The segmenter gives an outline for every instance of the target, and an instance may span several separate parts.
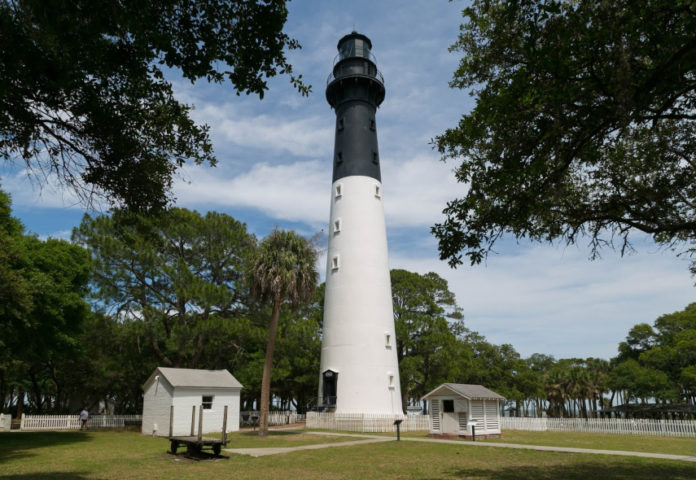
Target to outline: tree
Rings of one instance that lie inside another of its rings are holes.
[[[7,347],[7,342],[11,337],[11,329],[13,325],[19,325],[22,321],[22,316],[32,308],[32,289],[30,280],[25,274],[25,270],[29,261],[24,241],[24,227],[18,220],[11,215],[11,197],[0,189],[0,350]]]
[[[282,32],[287,16],[286,0],[205,2],[177,0],[157,1],[78,0],[67,2],[41,2],[33,0],[3,0],[0,6],[0,159],[24,162],[29,170],[42,175],[54,174],[86,200],[101,192],[111,203],[142,211],[161,208],[169,202],[173,173],[187,161],[215,164],[207,126],[196,125],[190,118],[191,107],[176,100],[166,77],[175,68],[191,82],[201,79],[221,83],[228,79],[237,93],[264,95],[269,77],[284,73],[303,94],[310,92],[285,58],[285,50],[300,48],[299,43]]]
[[[209,212],[204,216],[197,212],[179,208],[174,208],[156,216],[143,215],[120,211],[111,216],[92,217],[85,215],[81,224],[73,233],[73,240],[91,249],[94,262],[92,284],[94,297],[115,316],[131,319],[139,318],[144,321],[145,332],[160,363],[167,366],[197,368],[224,368],[219,364],[241,347],[227,335],[235,335],[226,324],[230,320],[254,311],[255,306],[250,304],[247,286],[244,277],[244,266],[255,248],[256,239],[247,232],[244,224],[227,215]]]
[[[64,404],[63,385],[58,381],[57,368],[62,361],[75,356],[82,325],[90,310],[85,300],[90,267],[88,254],[84,249],[63,240],[51,239],[43,241],[34,236],[24,234],[22,224],[12,217],[9,196],[0,190],[0,392],[4,399],[13,389],[16,393],[18,414],[22,412],[25,393],[32,408],[38,411],[60,408]]]
[[[593,256],[604,246],[619,246],[622,254],[631,247],[629,233],[646,232],[658,243],[692,255],[696,254],[696,84],[693,79],[696,68],[696,6],[688,0],[619,0],[610,2],[558,0],[476,0],[463,12],[467,20],[452,50],[464,53],[450,86],[473,89],[477,104],[458,124],[434,140],[443,158],[462,158],[455,177],[470,187],[464,197],[450,201],[444,211],[447,219],[431,229],[439,241],[440,256],[456,267],[466,254],[472,263],[480,263],[504,233],[537,241],[564,241],[570,243],[589,237]],[[696,261],[690,266],[696,274]]]
[[[456,337],[449,325],[448,318],[462,318],[461,310],[456,304],[455,297],[448,287],[447,281],[432,272],[423,275],[399,269],[395,269],[390,271],[397,349],[403,406],[404,410],[409,402],[420,398],[441,383],[449,381],[455,376],[454,370],[465,358],[456,354]]]
[[[325,288],[325,284],[321,284],[317,288],[309,302],[294,311],[285,307],[279,322],[278,339],[275,354],[279,361],[274,366],[272,379],[277,388],[277,394],[282,401],[285,409],[295,408],[299,413],[304,413],[306,408],[316,396],[319,379],[317,373],[320,368],[321,344],[321,326],[323,319],[323,311]]]
[[[249,279],[253,294],[262,301],[270,301],[272,306],[261,389],[259,435],[266,436],[268,432],[268,417],[271,389],[271,379],[273,359],[281,307],[287,302],[293,307],[297,307],[310,300],[317,286],[318,275],[315,267],[316,250],[312,242],[292,232],[275,229],[260,244],[249,271]]]

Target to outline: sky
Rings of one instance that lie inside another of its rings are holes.
[[[289,16],[285,31],[303,46],[287,55],[293,67],[313,89],[309,97],[302,97],[284,76],[272,78],[265,98],[237,96],[228,84],[189,83],[173,71],[169,76],[178,99],[196,107],[191,116],[199,123],[208,123],[219,165],[215,168],[186,165],[181,171],[175,185],[176,205],[199,211],[222,211],[246,223],[249,230],[261,239],[275,227],[294,230],[308,237],[328,229],[335,117],[324,96],[326,79],[332,69],[338,39],[354,30],[370,37],[378,67],[385,77],[386,99],[377,112],[377,122],[390,267],[425,273],[432,271],[445,278],[463,310],[466,325],[496,344],[510,343],[523,357],[542,352],[560,358],[581,357],[613,358],[632,325],[652,322],[662,314],[681,310],[695,299],[694,279],[689,275],[688,262],[636,235],[637,253],[623,257],[611,250],[602,251],[602,259],[591,261],[588,241],[575,246],[536,244],[504,237],[484,264],[453,269],[440,259],[430,227],[444,218],[441,212],[448,201],[464,195],[467,187],[454,179],[455,161],[443,162],[429,142],[455,124],[476,102],[467,91],[452,89],[448,85],[461,54],[447,51],[457,36],[466,2],[441,0],[380,0],[376,1],[296,0],[288,3]],[[44,237],[68,238],[86,210],[67,190],[31,178],[16,168],[0,164],[1,187],[12,195],[13,211],[29,231]],[[321,256],[318,267],[323,277],[326,259]]]

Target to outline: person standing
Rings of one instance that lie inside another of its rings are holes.
[[[87,428],[87,423],[89,418],[89,414],[86,406],[80,413],[80,418],[82,423],[81,426],[81,430],[84,429],[86,430],[88,427]]]

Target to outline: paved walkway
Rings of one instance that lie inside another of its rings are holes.
[[[469,447],[486,447],[520,449],[569,453],[596,454],[620,456],[630,456],[684,461],[696,463],[696,456],[678,455],[642,452],[611,450],[592,449],[552,446],[543,446],[519,444],[501,443],[475,442],[456,440],[426,438],[402,437],[403,441],[436,443],[453,444]],[[303,433],[318,435],[362,438],[364,440],[309,445],[296,447],[268,448],[224,449],[227,452],[258,457],[262,456],[287,453],[300,450],[311,450],[335,447],[348,446],[390,441],[395,441],[395,436],[382,436],[340,433],[317,432],[307,431]]]
[[[378,437],[372,436],[368,439],[352,441],[331,443],[307,445],[303,446],[291,447],[263,448],[228,449],[224,449],[227,452],[257,457],[278,454],[282,454],[302,450],[314,450],[335,447],[350,446],[390,441],[394,438],[384,437]],[[307,433],[318,433],[316,432],[304,432]],[[348,436],[355,436],[353,435],[345,435]]]

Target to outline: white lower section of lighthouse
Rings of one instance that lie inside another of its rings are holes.
[[[333,182],[330,221],[319,391],[320,403],[339,413],[402,414],[402,409],[387,246],[381,183],[376,179],[366,176],[347,176]]]

